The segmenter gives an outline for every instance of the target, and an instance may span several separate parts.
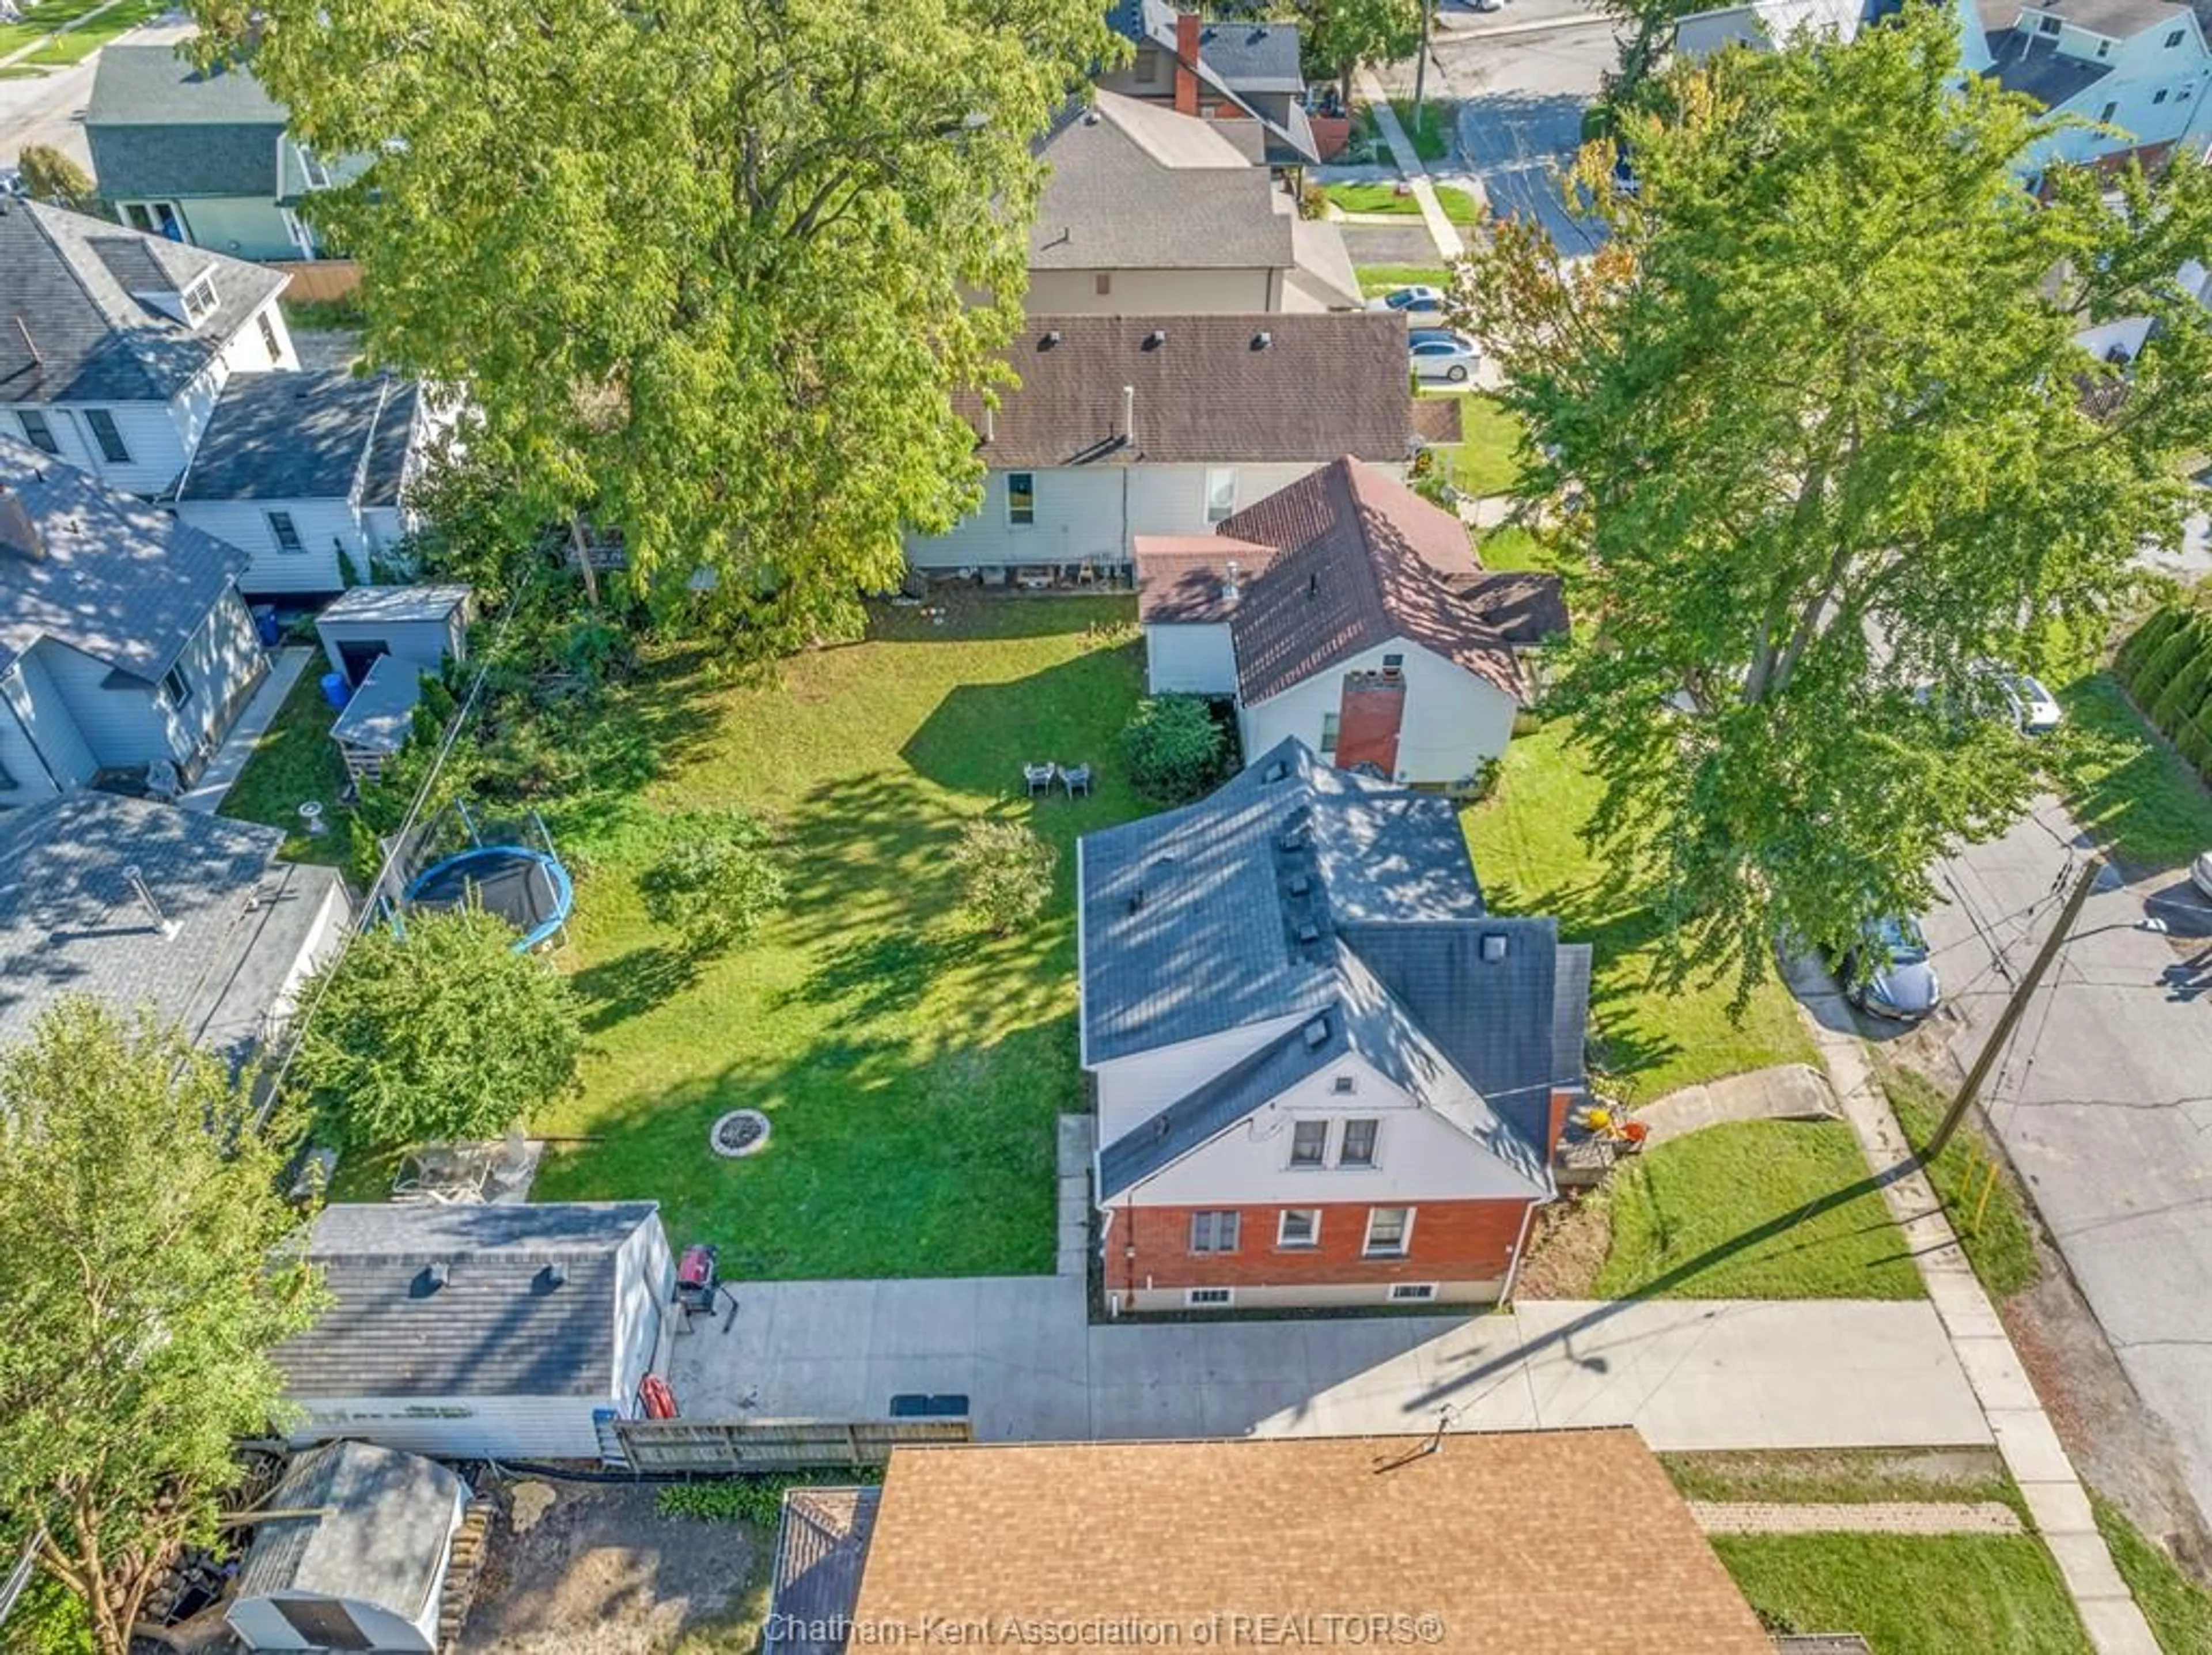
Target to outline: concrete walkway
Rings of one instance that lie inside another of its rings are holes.
[[[1733,1503],[1690,1501],[1692,1515],[1707,1534],[1761,1536],[1823,1533],[1871,1533],[1920,1536],[1942,1535],[2017,1535],[2026,1532],[2017,1513],[2002,1503],[1845,1503],[1825,1504]]]
[[[884,1417],[894,1394],[965,1395],[978,1438],[991,1440],[1066,1440],[1410,1432],[1632,1425],[1660,1450],[1988,1445],[1990,1432],[1934,1311],[1925,1302],[1553,1301],[1477,1317],[1408,1316],[1090,1326],[1081,1278],[1040,1276],[922,1281],[780,1282],[738,1287],[738,1311],[728,1325],[701,1317],[674,1341],[668,1374],[684,1415],[701,1419]]]
[[[1648,1128],[1648,1143],[1654,1146],[1716,1124],[1763,1120],[1812,1120],[1840,1118],[1841,1110],[1824,1074],[1807,1064],[1778,1065],[1680,1089],[1636,1110],[1634,1117]]]
[[[258,743],[274,721],[287,696],[318,652],[305,646],[288,646],[275,651],[268,672],[196,784],[177,800],[183,808],[202,813],[213,813],[250,759]]]
[[[1371,70],[1361,69],[1358,77],[1359,92],[1376,117],[1377,125],[1419,208],[1422,220],[1441,258],[1448,263],[1463,254],[1466,247],[1458,230],[1443,213],[1425,167]]]
[[[2087,1496],[1993,1305],[1973,1274],[1878,1084],[1849,1008],[1833,979],[1815,962],[1800,959],[1789,974],[1829,1077],[1894,1218],[1903,1230],[1954,1350],[1987,1420],[2006,1466],[2018,1484],[2100,1655],[2159,1655],[2159,1647],[2094,1524]]]
[[[1056,1275],[1086,1280],[1090,1250],[1090,1170],[1095,1146],[1096,1117],[1070,1113],[1058,1117],[1056,1141]]]

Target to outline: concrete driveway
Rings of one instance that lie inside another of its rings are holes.
[[[668,1377],[687,1417],[880,1419],[900,1392],[966,1395],[981,1439],[1045,1440],[1381,1433],[1431,1430],[1443,1419],[1455,1430],[1633,1424],[1659,1449],[1986,1444],[1989,1427],[1928,1303],[1546,1302],[1501,1314],[1089,1326],[1079,1279],[1037,1277],[909,1281],[814,1281],[739,1286],[739,1308],[727,1329],[702,1317],[673,1344]]]
[[[2212,912],[2179,875],[2171,873],[2130,886],[2115,883],[2094,894],[1986,1092],[1990,1117],[2130,1381],[2172,1433],[2197,1507],[2212,1519]],[[2080,855],[2079,833],[2056,800],[2044,800],[2005,836],[1944,864],[1940,880],[1952,899],[1925,921],[1950,1003],[1949,1047],[1962,1066],[1971,1062],[2017,978],[2055,917],[2069,858]],[[2165,934],[2142,927],[2154,917],[2170,928]]]

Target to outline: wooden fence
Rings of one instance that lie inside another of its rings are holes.
[[[896,1445],[972,1441],[972,1423],[964,1417],[867,1421],[710,1421],[684,1420],[624,1420],[613,1422],[613,1431],[630,1466],[643,1471],[770,1472],[884,1464]]]
[[[362,285],[362,271],[358,262],[348,259],[307,261],[271,262],[268,267],[289,274],[292,279],[283,294],[288,301],[328,302],[352,296]]]

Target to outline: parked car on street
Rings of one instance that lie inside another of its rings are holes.
[[[1414,376],[1425,380],[1439,380],[1455,384],[1467,382],[1480,362],[1479,351],[1473,341],[1445,329],[1415,330],[1409,337],[1409,356]]]
[[[2212,850],[2208,850],[2195,858],[2191,865],[2190,874],[2191,881],[2197,890],[2209,900],[2212,900]]]
[[[1366,307],[1371,311],[1388,311],[1405,315],[1410,319],[1441,319],[1446,297],[1442,289],[1431,285],[1416,284],[1399,288],[1370,299]]]
[[[2020,729],[2030,735],[2046,733],[2057,728],[2063,720],[2063,711],[2050,691],[2032,675],[2014,674],[2004,681]]]
[[[1941,985],[1926,938],[1916,922],[1907,917],[1891,916],[1872,921],[1863,928],[1861,941],[1845,951],[1838,969],[1847,1000],[1860,1010],[1894,1020],[1916,1022],[1931,1014],[1941,1004]]]

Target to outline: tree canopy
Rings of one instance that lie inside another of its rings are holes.
[[[93,180],[72,158],[55,146],[33,143],[24,148],[18,157],[19,172],[25,192],[33,199],[80,212],[96,213],[99,210],[99,195]]]
[[[645,8],[605,0],[195,0],[206,54],[250,51],[255,73],[290,112],[289,131],[319,156],[366,161],[357,178],[309,198],[301,210],[361,261],[369,301],[366,348],[371,362],[468,390],[483,418],[471,436],[550,518],[581,511],[622,531],[633,569],[773,642],[850,626],[858,591],[898,581],[903,526],[941,532],[974,502],[982,471],[953,397],[1000,374],[996,355],[1018,323],[1040,167],[1030,148],[1091,68],[1117,51],[1100,8],[1053,0],[684,0]]]
[[[1578,560],[1577,631],[1558,697],[1607,787],[1597,830],[1658,893],[1680,967],[1763,972],[1778,937],[1834,945],[1872,914],[1924,909],[1935,860],[2014,817],[2033,787],[2034,752],[2004,721],[1992,664],[2035,667],[2066,632],[2098,636],[2139,544],[2176,530],[2185,496],[2177,462],[2212,433],[2212,318],[2180,286],[2179,266],[2212,241],[2212,185],[2185,161],[2154,183],[2053,173],[2041,204],[2020,185],[2051,125],[2024,100],[1960,72],[1948,12],[1927,4],[1844,46],[1805,41],[1771,56],[1735,50],[1668,76],[1656,113],[1624,114],[1638,188],[1613,189],[1608,146],[1586,152],[1579,173],[1611,235],[1603,253],[1562,271],[1539,229],[1516,222],[1473,261],[1469,323],[1492,344],[1534,444],[1523,489],[1562,508],[1562,541]],[[2142,353],[2124,370],[2076,341],[2085,326],[2132,315],[2155,320]]]
[[[1339,82],[1348,102],[1350,76],[1364,64],[1389,62],[1405,58],[1415,50],[1421,38],[1421,0],[1294,0],[1289,9],[1300,24],[1303,61],[1310,76]]]
[[[140,1606],[179,1543],[212,1540],[221,1494],[240,1478],[233,1439],[265,1433],[280,1413],[281,1379],[266,1352],[309,1323],[319,1305],[318,1287],[305,1267],[271,1257],[297,1222],[277,1193],[283,1147],[251,1125],[252,1104],[221,1061],[192,1049],[178,1032],[76,999],[47,1013],[25,1042],[0,1052],[0,1303],[7,1305],[8,1333],[0,1342],[0,1512],[43,1527],[39,1563],[82,1601],[102,1655],[125,1655]]]
[[[567,980],[532,954],[515,951],[516,934],[503,920],[475,908],[410,915],[403,934],[382,927],[364,934],[302,995],[311,1014],[294,1060],[293,1074],[331,1133],[350,1147],[495,1137],[567,1088],[574,1081],[582,1043],[579,1011]]]

